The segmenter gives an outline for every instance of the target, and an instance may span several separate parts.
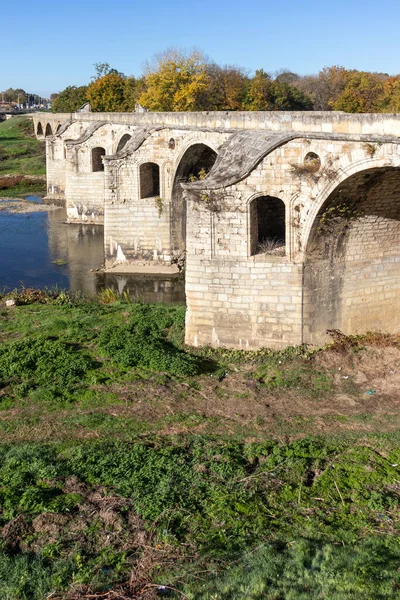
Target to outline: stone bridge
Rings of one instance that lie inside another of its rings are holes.
[[[346,333],[360,333],[369,330],[400,332],[400,115],[299,112],[233,112],[197,113],[106,113],[38,114],[33,117],[37,137],[46,137],[48,198],[65,198],[69,222],[104,223],[106,266],[128,270],[150,265],[161,271],[186,257],[186,343],[252,349],[264,346],[278,348],[301,343],[320,344],[326,340],[326,329],[339,329]]]

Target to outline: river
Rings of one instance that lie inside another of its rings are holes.
[[[103,235],[103,227],[99,225],[66,224],[66,214],[64,208],[46,212],[15,213],[0,211],[0,292],[22,287],[37,288],[56,288],[93,294],[105,288],[111,288],[121,293],[126,292],[133,298],[146,302],[183,302],[185,298],[182,277],[148,276],[104,273],[96,270],[102,267],[104,254]],[[41,202],[38,197],[28,197],[32,201]]]

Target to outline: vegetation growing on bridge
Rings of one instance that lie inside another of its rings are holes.
[[[183,341],[184,306],[141,305],[105,292],[92,301],[63,292],[24,290],[11,294],[18,306],[7,308],[3,300],[0,311],[0,575],[4,598],[17,600],[100,598],[104,599],[156,598],[159,584],[173,597],[206,600],[300,598],[359,599],[399,597],[399,419],[396,401],[400,355],[399,338],[375,334],[352,339],[334,332],[334,343],[320,351],[303,347],[277,352],[262,350],[255,352],[184,348]],[[390,368],[392,374],[382,383],[382,373]]]

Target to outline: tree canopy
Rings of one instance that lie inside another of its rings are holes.
[[[58,94],[56,98],[53,102],[52,107],[53,112],[73,112],[79,109],[87,100],[87,86],[82,86],[78,87],[74,86],[68,86],[67,88]]]
[[[141,77],[127,76],[106,63],[96,63],[94,76],[88,86],[69,86],[53,100],[52,109],[56,112],[67,112],[75,110],[89,99],[93,111],[132,112],[138,104],[149,111],[203,111],[266,110],[273,111],[296,110],[339,110],[347,112],[400,112],[400,75],[390,76],[386,74],[349,69],[336,65],[324,68],[317,74],[303,76],[286,69],[281,70],[272,75],[262,68],[257,69],[252,76],[245,68],[233,65],[221,66],[210,60],[198,51],[187,52],[175,49],[170,49],[156,56],[146,67]]]

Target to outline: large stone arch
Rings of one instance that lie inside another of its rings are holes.
[[[303,342],[320,345],[327,340],[326,330],[338,329],[347,334],[376,330],[392,332],[400,332],[400,165],[398,160],[377,159],[363,162],[368,168],[360,169],[360,163],[347,169],[347,177],[341,176],[334,187],[327,188],[314,209],[315,217],[310,225],[304,257],[303,298]]]
[[[186,144],[179,154],[175,164],[171,195],[171,237],[172,255],[179,256],[186,250],[186,204],[184,198],[184,191],[181,184],[190,180],[190,178],[197,178],[202,176],[204,171],[208,173],[215,162],[217,156],[217,152],[214,145],[203,139],[193,139]]]
[[[391,143],[380,147],[374,157],[366,157],[364,152],[359,149],[355,149],[351,154],[351,158],[344,156],[340,158],[337,164],[337,174],[335,178],[327,181],[321,178],[312,191],[312,197],[315,198],[304,220],[301,237],[301,246],[304,251],[307,247],[310,234],[316,218],[321,208],[334,190],[344,181],[355,174],[369,169],[386,167],[390,166],[395,167],[400,166],[400,154]]]

